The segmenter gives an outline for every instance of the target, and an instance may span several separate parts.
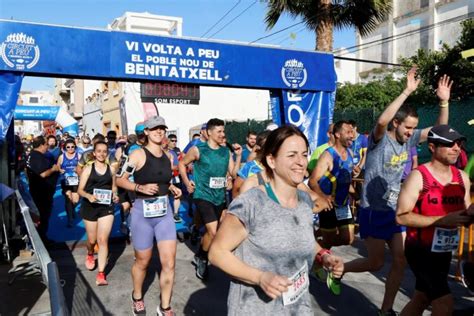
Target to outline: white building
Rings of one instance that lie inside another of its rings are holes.
[[[433,50],[440,50],[445,43],[451,46],[457,41],[460,34],[461,28],[460,22],[474,16],[474,0],[414,0],[404,1],[393,1],[393,10],[389,19],[368,36],[364,38],[357,34],[357,58],[362,59],[394,63],[398,63],[400,57],[409,57],[415,55],[418,49]],[[373,79],[372,70],[380,67],[379,65],[366,63],[357,63],[357,72],[361,81]]]
[[[341,48],[337,50],[334,57],[335,69],[337,77],[337,83],[344,83],[348,82],[353,84],[357,82],[356,79],[356,66],[357,62],[349,60],[339,59],[335,58],[338,56],[341,56],[345,58],[354,58],[356,57],[355,53],[350,53],[346,48]]]
[[[159,103],[157,107],[160,115],[165,118],[169,129],[177,134],[179,146],[183,147],[189,142],[189,129],[201,124],[214,117],[226,120],[239,120],[244,121],[250,118],[259,120],[268,119],[269,92],[265,90],[207,87],[200,87],[200,98],[199,105],[183,104],[171,104]],[[111,29],[155,35],[182,36],[182,18],[162,16],[146,13],[135,13],[127,12],[121,17],[114,20],[107,28]],[[140,95],[140,85],[136,83],[124,83],[122,86],[125,105],[128,131],[121,131],[125,133],[133,133],[135,124],[146,119],[147,105],[142,103]]]

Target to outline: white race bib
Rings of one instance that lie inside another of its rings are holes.
[[[167,215],[168,197],[166,196],[159,196],[153,198],[143,199],[143,208],[144,216],[145,218],[160,217]]]
[[[352,218],[352,214],[349,205],[344,205],[346,206],[338,207],[335,210],[335,212],[337,220],[351,219]]]
[[[77,175],[78,174],[67,174],[69,175],[65,175],[65,184],[68,186],[75,186],[79,184],[79,179]]]
[[[110,205],[111,204],[112,196],[112,190],[100,189],[93,189],[93,195],[96,199],[97,200],[95,203],[106,205]]]
[[[283,293],[282,297],[283,299],[283,305],[289,305],[294,303],[298,301],[302,297],[304,293],[308,291],[309,286],[308,269],[306,261],[304,266],[289,279],[293,284],[288,287],[288,291]]]
[[[397,204],[398,197],[400,192],[400,189],[398,188],[389,188],[384,195],[383,198],[384,199],[388,201],[388,204],[395,205]]]
[[[226,178],[224,177],[211,177],[209,183],[209,187],[213,189],[220,189],[225,187],[226,185]]]
[[[459,236],[457,228],[449,229],[438,227],[436,227],[434,232],[431,251],[434,252],[449,252],[457,250],[459,243]]]

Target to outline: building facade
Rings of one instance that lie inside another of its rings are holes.
[[[393,2],[393,9],[389,19],[368,36],[362,37],[357,33],[356,38],[356,58],[398,64],[400,57],[409,57],[415,55],[418,49],[433,50],[440,50],[444,44],[453,45],[458,39],[461,29],[460,23],[464,20],[474,17],[474,1],[470,0],[414,0],[406,1],[398,0]],[[379,78],[382,69],[388,67],[375,64],[358,62],[356,69],[359,81],[367,81]]]

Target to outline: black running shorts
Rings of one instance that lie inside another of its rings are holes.
[[[405,254],[409,265],[415,276],[416,280],[415,289],[425,294],[430,301],[440,298],[451,293],[448,283],[448,275],[452,256],[451,252],[436,253],[431,251],[429,248],[407,243],[405,245]]]
[[[207,224],[215,221],[219,221],[223,211],[226,207],[224,203],[220,205],[215,205],[212,203],[208,201],[200,199],[194,199],[194,202],[204,224]]]

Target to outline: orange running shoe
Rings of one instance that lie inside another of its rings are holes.
[[[105,273],[103,272],[98,272],[97,276],[96,277],[96,285],[100,286],[104,286],[108,285],[108,283],[106,279]]]
[[[93,254],[87,254],[86,258],[85,263],[86,268],[91,271],[94,270],[95,266],[95,258]]]

